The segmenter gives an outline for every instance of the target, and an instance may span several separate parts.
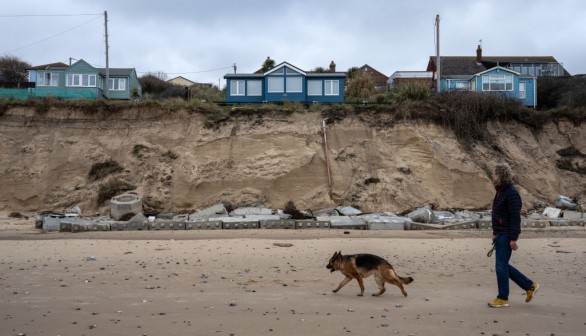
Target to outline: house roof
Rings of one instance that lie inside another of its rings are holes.
[[[193,81],[186,78],[182,76],[179,76],[175,77],[166,81],[171,82],[173,82],[177,80],[179,80],[191,83],[192,85],[197,83]]]
[[[442,77],[457,75],[473,75],[499,65],[506,66],[512,63],[515,64],[537,64],[552,63],[559,64],[555,58],[551,56],[482,56],[482,61],[480,64],[476,62],[476,56],[441,56],[441,69]],[[436,70],[436,56],[430,56],[427,71]],[[564,69],[564,74],[569,75],[569,73]]]
[[[35,66],[28,69],[26,70],[39,70],[58,69],[63,69],[69,67],[67,64],[60,62],[56,62],[58,63],[53,63],[42,65]]]
[[[109,76],[130,76],[134,70],[134,68],[109,68]],[[106,76],[106,68],[98,68],[98,70],[101,75]]]
[[[286,66],[308,77],[345,77],[347,73],[341,72],[307,72],[287,62],[283,62],[266,72],[259,72],[259,70],[254,73],[250,74],[239,73],[235,74],[231,73],[224,75],[224,78],[262,78],[267,75],[276,71]]]

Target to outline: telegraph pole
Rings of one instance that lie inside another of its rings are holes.
[[[109,98],[109,55],[108,34],[108,28],[107,24],[108,22],[107,15],[107,11],[104,11],[104,15],[105,35],[105,43],[106,63],[106,75],[105,92],[105,96],[108,100]]]
[[[436,89],[437,93],[440,93],[441,89],[441,72],[440,51],[440,18],[439,14],[437,15],[436,16]]]

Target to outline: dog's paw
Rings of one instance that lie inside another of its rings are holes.
[[[356,295],[362,297],[363,295],[363,293],[360,293]]]
[[[331,291],[334,293],[337,293],[338,291],[339,290],[335,289]]]

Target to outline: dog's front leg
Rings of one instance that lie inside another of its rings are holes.
[[[347,277],[341,282],[340,283],[337,288],[332,291],[334,293],[336,293],[349,282],[353,279],[349,277]]]

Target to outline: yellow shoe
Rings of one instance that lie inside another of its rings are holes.
[[[494,300],[488,303],[488,306],[493,308],[508,307],[509,307],[509,305],[508,300],[504,300],[497,298],[494,299]]]
[[[531,287],[531,288],[526,291],[526,301],[527,303],[531,301],[534,296],[539,288],[539,284],[534,282]]]

